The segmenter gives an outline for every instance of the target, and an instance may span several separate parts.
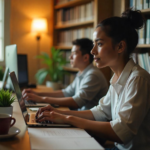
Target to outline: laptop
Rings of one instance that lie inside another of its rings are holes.
[[[70,125],[66,124],[56,124],[49,121],[46,121],[41,123],[37,123],[36,120],[36,114],[34,113],[28,114],[24,99],[23,99],[21,91],[16,77],[15,72],[10,72],[9,74],[14,87],[15,92],[19,103],[19,105],[21,109],[23,117],[27,126],[31,126],[44,127],[46,126],[51,127],[70,127]]]
[[[11,79],[12,83],[14,87],[14,90],[17,96],[18,99],[18,101],[21,96],[22,98],[22,93],[20,89],[19,84],[17,80],[17,78],[15,72],[10,72],[9,75]],[[38,107],[36,106],[40,107],[41,106],[42,107],[48,105],[48,103],[37,103],[32,101],[28,101],[24,99],[25,105],[28,107]]]

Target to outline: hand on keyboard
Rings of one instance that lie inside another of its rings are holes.
[[[29,101],[25,100],[25,104],[27,105],[28,104],[36,104],[36,103],[30,100]]]

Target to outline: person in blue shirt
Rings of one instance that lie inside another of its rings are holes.
[[[31,100],[35,102],[39,102],[53,104],[61,106],[65,106],[70,108],[72,109],[83,110],[87,110],[93,107],[98,104],[99,99],[104,96],[107,93],[108,89],[108,85],[106,80],[104,76],[101,71],[97,68],[93,66],[93,57],[90,52],[91,51],[93,47],[93,41],[87,38],[81,38],[83,39],[78,39],[73,41],[73,46],[71,51],[70,60],[71,66],[74,68],[78,68],[79,70],[73,82],[66,88],[62,90],[59,90],[47,93],[37,93],[33,91],[30,89],[26,89],[22,92],[23,94],[23,98],[27,100]]]

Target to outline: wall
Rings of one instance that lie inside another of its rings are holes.
[[[31,23],[33,18],[46,18],[48,22],[48,33],[46,34],[42,34],[39,42],[39,48],[40,52],[44,51],[50,54],[50,48],[52,45],[53,36],[52,38],[53,32],[52,34],[53,16],[53,1],[51,0],[11,0],[11,11],[10,30],[10,43],[13,44],[17,44],[18,55],[19,54],[27,54],[28,56],[28,66],[29,82],[32,83],[36,83],[35,77],[35,73],[36,73],[38,68],[37,63],[38,60],[34,57],[37,55],[38,43],[36,39],[36,34],[31,32]],[[40,67],[42,67],[43,66],[41,62],[40,63]]]

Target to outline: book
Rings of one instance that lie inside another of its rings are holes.
[[[136,9],[136,0],[130,0],[130,8]]]
[[[137,10],[141,10],[143,7],[143,0],[136,0],[136,8]]]
[[[149,73],[150,73],[150,68],[149,55],[148,53],[144,53],[142,54],[138,54],[138,64]]]
[[[146,24],[146,44],[150,44],[150,19],[147,19]]]
[[[148,9],[149,7],[149,0],[143,0],[143,9]]]
[[[142,28],[138,31],[139,37],[138,45],[139,44],[145,44],[145,26],[142,27],[144,28]]]

